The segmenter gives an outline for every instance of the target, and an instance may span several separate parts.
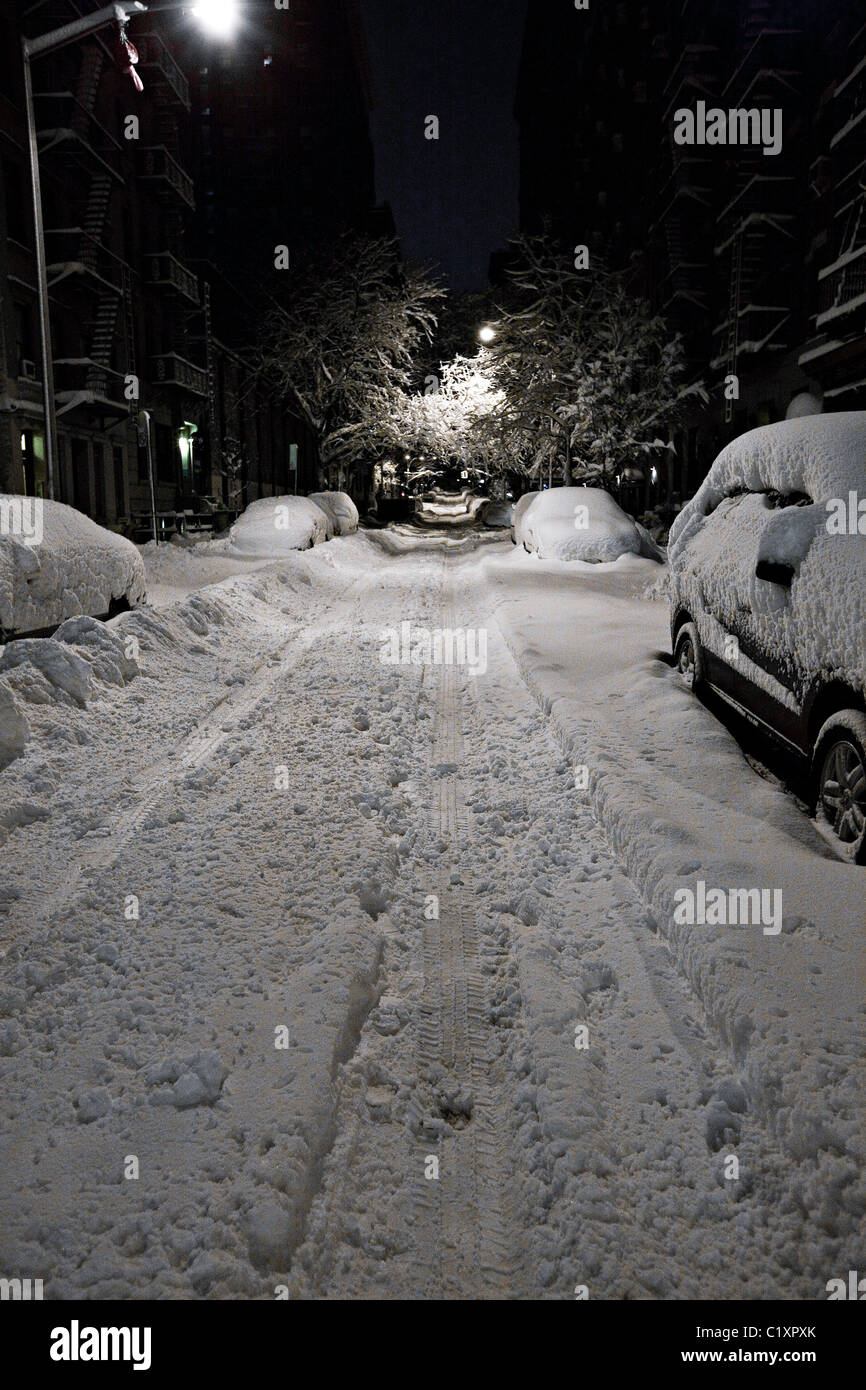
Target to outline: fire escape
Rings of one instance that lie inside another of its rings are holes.
[[[767,110],[782,109],[783,150],[777,155],[764,155],[762,145],[740,146],[728,151],[731,165],[737,168],[737,188],[717,217],[714,253],[725,267],[725,316],[714,326],[716,349],[709,365],[727,377],[739,377],[743,357],[757,358],[790,349],[792,305],[796,292],[796,268],[798,261],[796,179],[787,171],[784,141],[785,113],[798,91],[801,34],[795,31],[765,27],[764,14],[773,6],[754,6],[749,27],[750,47],[722,92],[718,105],[724,109]],[[725,421],[731,423],[734,413],[734,401],[726,391]]]
[[[850,43],[847,73],[837,85],[825,111],[826,153],[817,163],[821,166],[813,185],[827,224],[826,250],[817,277],[813,338],[806,344],[798,362],[821,380],[827,400],[847,395],[846,405],[854,403],[850,393],[866,391],[866,143],[866,25],[862,27]]]
[[[103,47],[93,42],[81,49],[77,76],[70,83],[70,59],[66,54],[45,73],[51,88],[37,92],[40,158],[53,164],[54,177],[64,179],[64,202],[72,215],[67,224],[46,226],[49,286],[67,333],[74,332],[80,348],[72,354],[55,356],[57,415],[103,427],[129,412],[129,402],[124,398],[123,378],[132,368],[118,349],[118,330],[122,325],[124,340],[129,309],[130,276],[128,264],[108,246],[113,199],[123,192],[121,144],[103,127],[96,115],[97,97],[106,57]]]

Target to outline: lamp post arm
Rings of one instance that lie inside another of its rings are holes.
[[[114,3],[38,37],[21,40],[25,57],[30,59],[55,50],[91,34],[113,22],[126,23],[133,15],[146,12],[147,6],[139,0],[123,0],[123,3]]]

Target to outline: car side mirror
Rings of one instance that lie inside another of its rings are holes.
[[[756,578],[776,584],[790,589],[795,573],[793,566],[784,563],[780,563],[767,560],[759,560],[756,566]]]

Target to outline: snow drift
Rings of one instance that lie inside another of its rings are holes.
[[[7,635],[31,632],[55,626],[70,617],[82,615],[101,616],[108,613],[114,601],[125,600],[132,608],[145,601],[146,581],[144,565],[137,549],[130,541],[103,528],[74,508],[46,499],[42,503],[42,541],[37,544],[28,544],[14,535],[0,533],[0,630]],[[22,500],[0,494],[0,506]]]
[[[628,553],[661,560],[663,555],[644,529],[622,510],[613,497],[602,489],[581,487],[557,487],[532,495],[528,504],[523,497],[514,509],[514,540],[543,559],[592,562],[610,562]]]

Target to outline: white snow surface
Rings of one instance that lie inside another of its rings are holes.
[[[256,568],[215,549],[145,556],[179,597],[100,624],[71,625],[0,673],[0,713],[10,694],[30,733],[0,776],[0,1269],[44,1278],[46,1298],[295,1298],[504,1297],[572,1299],[579,1283],[596,1299],[824,1299],[827,1281],[857,1267],[864,1234],[863,872],[835,860],[810,820],[770,775],[757,775],[727,730],[681,685],[667,661],[667,608],[642,596],[659,578],[659,565],[632,553],[594,565],[537,558],[487,535],[412,538],[408,529],[357,534]],[[698,882],[782,891],[781,929],[676,924],[673,894]],[[381,662],[382,632],[405,623],[472,627],[487,634],[486,671]],[[225,562],[238,570],[191,593],[183,586]],[[439,1181],[424,1178],[429,1155],[440,1158]],[[741,1162],[736,1183],[724,1176],[728,1155]],[[123,669],[132,636],[140,658]]]
[[[609,493],[599,488],[573,487],[555,487],[536,494],[529,503],[514,510],[515,541],[542,558],[593,563],[612,561],[624,554],[643,554],[656,559],[662,559],[662,553],[643,528],[638,526]]]
[[[279,558],[294,550],[303,550],[333,538],[334,522],[332,515],[311,498],[291,495],[285,495],[259,499],[250,504],[231,527],[228,540],[228,549],[239,556],[255,558]]]
[[[7,633],[25,633],[51,627],[74,615],[105,615],[114,599],[126,599],[133,608],[145,598],[145,572],[138,550],[130,541],[102,527],[70,506],[46,499],[42,502],[43,536],[40,544],[29,545],[12,535],[0,534],[0,627]],[[3,493],[0,503],[10,503],[15,499]]]

